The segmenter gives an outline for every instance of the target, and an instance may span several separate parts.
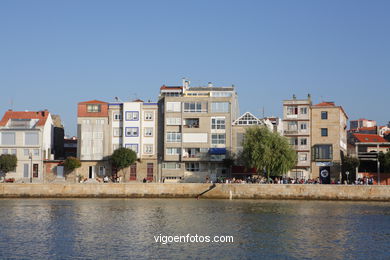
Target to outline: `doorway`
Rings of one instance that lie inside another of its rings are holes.
[[[90,179],[94,178],[94,167],[93,166],[89,166],[89,177]]]

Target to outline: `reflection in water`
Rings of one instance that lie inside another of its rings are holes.
[[[244,259],[262,258],[321,259],[355,259],[388,258],[387,246],[390,241],[390,203],[337,202],[317,201],[242,201],[175,199],[72,199],[67,200],[27,199],[2,199],[0,203],[0,259],[10,258],[57,259],[83,259],[156,258],[160,259],[191,258]],[[153,236],[164,235],[234,235],[234,243],[230,244],[180,243],[164,245],[155,242]]]

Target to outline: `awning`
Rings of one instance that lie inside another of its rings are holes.
[[[209,154],[219,155],[224,154],[226,154],[226,148],[210,148],[209,150]]]

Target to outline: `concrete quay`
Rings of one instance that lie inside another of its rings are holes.
[[[390,201],[390,186],[385,186],[371,185],[367,186],[339,185],[316,185],[284,184],[206,184],[184,183],[177,184],[155,183],[119,183],[105,184],[101,183],[97,184],[13,184],[5,183],[0,185],[0,198],[188,198],[227,199],[292,199],[315,200],[339,200],[362,201]]]

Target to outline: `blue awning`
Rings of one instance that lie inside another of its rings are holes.
[[[219,155],[220,154],[226,154],[226,148],[210,148],[209,150],[209,154]]]

